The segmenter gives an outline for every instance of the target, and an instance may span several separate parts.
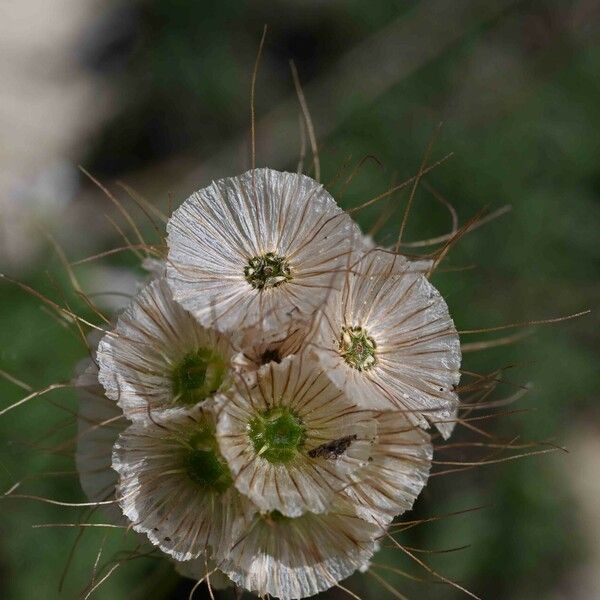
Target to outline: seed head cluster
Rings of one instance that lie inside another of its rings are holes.
[[[416,262],[367,242],[357,226],[320,184],[304,175],[257,169],[242,175],[217,181],[190,196],[167,222],[168,257],[98,344],[95,360],[76,379],[80,390],[80,432],[77,464],[84,490],[93,501],[115,497],[118,508],[113,516],[174,561],[182,574],[199,580],[209,576],[212,582],[233,582],[244,590],[285,599],[304,598],[334,586],[357,570],[365,570],[394,517],[410,508],[427,481],[433,452],[427,429],[432,425],[448,438],[456,417],[460,356],[459,339],[446,305]],[[92,422],[110,423],[109,427],[89,427]]]

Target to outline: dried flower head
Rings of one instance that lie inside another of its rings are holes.
[[[426,427],[428,421],[433,422],[445,437],[449,436],[454,425],[458,402],[454,389],[459,380],[460,354],[459,338],[444,300],[424,276],[412,270],[410,263],[401,257],[379,250],[369,251],[348,273],[342,290],[332,294],[315,331],[314,349],[328,376],[354,400],[376,409],[403,411],[414,424]]]
[[[286,358],[279,364],[272,362],[260,369],[254,382],[238,376],[232,388],[227,394],[218,396],[220,407],[217,429],[221,452],[229,463],[237,488],[246,495],[263,511],[277,510],[286,516],[300,516],[304,511],[321,512],[328,510],[335,492],[350,483],[350,475],[368,461],[376,429],[375,422],[370,415],[349,401],[344,393],[334,386],[322,371],[319,365],[303,355]],[[336,456],[314,451],[319,448],[340,438],[351,440]]]
[[[119,227],[127,247],[137,253],[151,280],[136,296],[114,325],[81,290],[75,272],[59,247],[54,243],[76,292],[103,322],[102,327],[15,281],[84,334],[84,324],[105,334],[73,383],[56,383],[37,391],[2,370],[1,374],[29,392],[25,397],[0,411],[0,415],[57,388],[76,387],[79,400],[76,464],[81,486],[91,502],[74,503],[25,494],[19,496],[68,507],[102,508],[112,523],[62,523],[57,526],[135,530],[141,548],[151,542],[153,556],[168,556],[182,575],[198,580],[189,597],[203,580],[217,589],[233,583],[241,589],[286,600],[306,598],[335,586],[357,597],[338,583],[357,570],[369,570],[396,598],[402,595],[375,573],[371,560],[383,536],[441,581],[476,596],[436,572],[394,538],[392,520],[411,507],[428,480],[433,450],[427,429],[432,424],[448,439],[457,420],[461,352],[459,338],[444,300],[428,279],[454,242],[477,225],[475,218],[459,230],[457,213],[439,194],[431,192],[452,214],[452,232],[409,245],[443,247],[423,258],[398,255],[407,218],[422,177],[443,160],[429,164],[429,147],[417,175],[350,210],[362,210],[412,183],[394,252],[381,248],[352,221],[320,183],[320,162],[314,130],[295,66],[292,71],[310,144],[316,181],[300,173],[304,163],[303,147],[297,174],[256,167],[255,113],[254,102],[258,57],[251,88],[252,171],[216,181],[192,195],[169,217],[123,185],[151,222],[161,241],[150,246],[124,206],[101,185],[135,233],[135,245]],[[143,555],[136,551],[100,566],[102,546],[95,559],[91,582],[81,596],[88,599],[122,562]],[[479,408],[497,383],[497,375],[468,374],[475,379],[466,409]],[[514,340],[510,338],[471,344],[470,350]],[[464,334],[499,331],[513,326],[465,330]],[[458,470],[476,463],[442,460]],[[1,497],[18,497],[19,481]],[[363,159],[343,183],[342,190],[358,172]],[[167,240],[153,218],[166,223]],[[488,447],[512,449],[518,446],[488,443]],[[385,213],[379,217],[372,232],[385,222]]]
[[[78,367],[78,374],[74,382],[79,397],[78,427],[76,461],[77,470],[82,489],[90,501],[102,503],[100,508],[113,525],[130,524],[118,504],[105,504],[116,498],[119,475],[112,467],[113,449],[121,433],[128,427],[129,423],[116,403],[108,398],[98,380],[98,369],[93,359],[84,359]],[[209,568],[211,586],[217,590],[230,586],[231,582],[216,566],[212,560],[205,555],[188,562],[180,562],[165,553],[164,557],[172,560],[178,572],[189,578],[191,572],[199,569],[201,564]],[[142,533],[133,532],[142,548],[151,547],[148,538]],[[97,336],[90,336],[92,346]]]
[[[202,406],[159,417],[152,421],[133,423],[119,438],[114,448],[112,467],[119,473],[117,498],[125,516],[131,521],[133,529],[147,535],[148,539],[166,553],[181,561],[192,559],[204,553],[220,555],[227,552],[232,542],[245,528],[255,510],[251,503],[236,490],[227,463],[220,454],[215,436],[215,421],[212,407],[206,403]]]
[[[222,334],[204,328],[186,311],[173,301],[170,289],[164,279],[156,279],[143,289],[119,318],[114,331],[108,333],[101,341],[98,348],[99,378],[105,389],[108,397],[116,401],[129,419],[146,419],[149,412],[173,410],[183,406],[192,406],[210,397],[227,382],[231,358],[233,351],[228,339]]]
[[[265,331],[285,329],[292,319],[310,316],[341,281],[343,260],[360,234],[357,227],[319,183],[304,175],[278,172],[271,169],[255,169],[240,176],[216,181],[188,198],[173,215],[167,227],[169,250],[167,266],[168,280],[176,300],[206,326],[213,326],[224,331],[234,331],[255,325]]]
[[[377,547],[377,539],[383,533],[380,527],[357,517],[351,506],[341,500],[337,500],[330,510],[323,514],[306,513],[298,518],[287,517],[276,511],[256,515],[250,527],[235,543],[229,555],[219,567],[241,588],[253,591],[260,595],[269,594],[283,600],[288,600],[308,597],[330,588],[367,564]]]

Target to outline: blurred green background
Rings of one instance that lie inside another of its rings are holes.
[[[496,397],[512,395],[516,385],[532,384],[532,391],[510,409],[527,410],[482,423],[486,430],[507,440],[552,440],[570,450],[433,478],[407,520],[484,506],[479,510],[421,525],[398,538],[402,543],[430,551],[469,546],[457,552],[418,554],[441,572],[486,599],[591,599],[600,597],[600,431],[598,403],[600,228],[600,8],[595,1],[370,1],[273,0],[266,2],[143,0],[136,2],[77,0],[29,0],[3,3],[0,116],[0,269],[90,316],[91,312],[74,297],[64,271],[45,234],[58,239],[72,261],[123,244],[105,214],[131,233],[108,199],[76,170],[80,163],[125,200],[116,180],[123,180],[165,211],[217,176],[237,174],[249,167],[249,95],[251,74],[263,24],[270,26],[257,81],[257,164],[295,170],[300,147],[299,112],[288,61],[295,60],[318,133],[324,182],[345,207],[355,206],[415,173],[440,120],[445,123],[432,149],[432,161],[452,151],[453,157],[426,177],[428,183],[454,205],[462,223],[482,209],[512,205],[512,211],[464,237],[432,279],[446,297],[459,330],[568,314],[590,308],[593,312],[582,319],[539,328],[517,344],[465,355],[464,368],[483,373],[510,366]],[[79,542],[62,592],[58,585],[77,531],[71,528],[31,528],[34,524],[75,522],[78,511],[29,501],[3,498],[0,502],[0,599],[77,598],[88,580],[100,545],[106,536],[102,562],[127,545],[119,531],[87,530]],[[76,401],[71,391],[58,391],[0,417],[0,484],[3,491],[31,473],[56,473],[23,482],[21,491],[74,502],[83,500],[72,458]],[[37,299],[4,282],[0,284],[0,368],[36,388],[67,378],[86,351],[73,331],[55,320]],[[190,588],[165,562],[138,560],[120,566],[93,598],[186,598]],[[78,275],[106,312],[116,311],[141,274],[136,257],[121,253],[77,267]],[[408,242],[444,234],[452,225],[448,212],[425,187],[419,188],[403,239]],[[389,209],[379,241],[394,241],[408,196],[402,193],[359,214],[366,231]],[[443,599],[463,596],[444,584],[418,582],[388,571],[376,570],[408,598]],[[394,597],[368,575],[359,576],[351,588],[365,600]],[[433,579],[396,550],[385,549],[375,559],[429,580]],[[0,379],[0,410],[27,393]],[[463,460],[486,455],[473,449],[453,455]],[[492,333],[465,337],[465,343],[495,339]],[[347,186],[345,180],[366,155],[365,162]],[[154,231],[137,211],[149,240]],[[329,598],[348,597],[340,590],[323,595]],[[474,439],[459,429],[455,439]],[[101,295],[115,290],[124,296]]]

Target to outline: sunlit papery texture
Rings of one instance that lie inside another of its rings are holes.
[[[221,478],[217,487],[198,483],[190,474],[189,459],[196,446],[195,440],[200,439],[214,448],[215,456],[220,460],[214,439],[214,418],[209,406],[189,410],[181,409],[180,414],[158,417],[146,423],[135,422],[118,438],[113,455],[113,467],[119,474],[117,497],[123,512],[131,522],[134,530],[146,534],[150,541],[175,559],[183,561],[198,557],[202,553],[216,553],[221,555],[229,549],[232,540],[244,530],[255,509],[247,499],[241,496],[232,484]],[[218,465],[213,461],[209,466],[213,469],[220,464],[226,469],[226,464],[223,459]],[[200,479],[204,475],[200,471],[197,475]]]
[[[216,181],[188,198],[173,215],[167,226],[169,251],[167,266],[168,278],[176,299],[205,325],[231,331],[257,324],[265,330],[284,329],[291,319],[308,316],[322,304],[332,287],[338,287],[344,268],[346,256],[360,233],[354,223],[338,206],[322,186],[307,176],[280,172],[265,168],[247,172],[240,176]],[[290,273],[289,280],[261,289],[252,287],[245,275],[245,270],[252,258],[264,256],[269,253],[286,260]]]
[[[385,526],[396,516],[411,508],[427,481],[432,460],[432,447],[428,434],[418,427],[411,424],[403,412],[384,412],[375,415],[378,427],[377,435],[369,463],[352,475],[353,484],[343,489],[343,493],[355,507],[359,517]]]
[[[235,353],[232,359],[233,368],[238,372],[243,373],[255,372],[262,366],[272,361],[278,363],[288,356],[301,352],[305,346],[309,330],[309,326],[298,322],[290,322],[288,328],[279,332],[273,331],[264,333],[260,328],[251,328],[246,330],[235,345],[239,351]]]
[[[223,571],[242,588],[254,591],[260,595],[269,595],[285,600],[308,597],[332,587],[358,569],[366,565],[376,549],[375,539],[383,534],[381,528],[357,517],[349,506],[337,502],[330,512],[322,514],[307,513],[299,518],[286,518],[279,515],[257,515],[248,530],[235,544],[227,560],[220,565]]]
[[[301,354],[284,359],[280,364],[270,363],[259,370],[255,382],[250,384],[246,378],[237,377],[231,390],[225,395],[218,395],[220,409],[217,430],[221,452],[229,463],[237,488],[264,511],[277,510],[287,516],[297,516],[306,511],[321,512],[328,510],[335,492],[350,483],[350,474],[368,462],[376,429],[375,422],[368,412],[362,411],[349,401],[344,393],[334,386],[315,362]],[[292,459],[286,462],[272,462],[253,443],[249,433],[250,425],[256,417],[270,411],[288,411],[303,427],[302,439]],[[352,441],[344,452],[336,457],[321,455],[311,457],[311,451],[324,444],[343,437],[351,437]]]
[[[115,330],[105,335],[98,347],[99,378],[110,398],[118,402],[127,418],[147,420],[149,412],[172,410],[182,403],[174,388],[173,375],[178,365],[191,353],[204,349],[210,356],[215,366],[210,369],[222,371],[222,377],[212,376],[216,380],[221,378],[225,381],[232,353],[232,349],[227,338],[214,330],[208,330],[199,325],[192,315],[179,306],[172,298],[171,291],[164,279],[156,279],[143,289],[118,319]]]
[[[444,437],[449,437],[454,425],[458,406],[458,396],[454,390],[459,381],[461,356],[459,338],[445,302],[438,292],[423,275],[411,272],[408,266],[404,272],[397,269],[406,260],[383,251],[375,250],[368,253],[359,264],[354,265],[347,277],[343,290],[330,296],[327,306],[315,329],[314,348],[327,375],[353,399],[375,409],[402,410],[413,423],[426,427],[428,421],[435,424]],[[359,327],[374,343],[373,362],[361,370],[350,364],[340,351],[344,329]]]
[[[91,502],[105,502],[115,499],[115,489],[118,479],[117,474],[111,467],[113,445],[122,431],[126,428],[128,423],[117,404],[105,396],[104,390],[98,381],[98,370],[92,359],[85,359],[77,368],[78,373],[74,381],[78,402],[76,465],[81,487]],[[118,505],[102,505],[102,509],[113,523],[123,519]]]
[[[101,505],[100,509],[108,518],[110,523],[125,525],[129,523],[116,502],[116,487],[118,483],[118,474],[112,467],[112,459],[113,447],[122,432],[128,427],[129,423],[116,403],[105,396],[103,387],[98,383],[98,369],[90,358],[79,363],[74,383],[79,403],[77,447],[75,460],[81,487],[91,502],[103,502],[115,500],[115,504]],[[211,585],[216,589],[223,589],[232,583],[220,570],[214,570],[210,576]],[[172,560],[176,568],[183,576],[191,577],[191,563]],[[143,545],[145,551],[152,548],[145,535],[132,531],[129,535],[135,535],[138,543]],[[200,558],[190,562],[204,565],[206,561],[211,571],[216,567],[211,559]]]

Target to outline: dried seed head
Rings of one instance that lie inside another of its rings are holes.
[[[377,548],[377,539],[381,534],[381,527],[357,517],[350,504],[339,499],[328,513],[320,514],[308,513],[296,518],[290,518],[276,510],[256,515],[247,532],[234,542],[232,550],[220,566],[230,578],[244,589],[253,591],[262,596],[269,595],[286,600],[309,597],[332,587],[358,569],[364,568]]]
[[[323,303],[331,289],[340,287],[346,258],[352,251],[354,243],[361,235],[358,227],[319,183],[304,175],[281,172],[270,169],[255,169],[239,176],[219,180],[189,197],[173,214],[167,226],[169,251],[167,265],[167,277],[175,299],[204,325],[217,328],[222,331],[235,332],[251,326],[272,332],[281,332],[300,316],[307,320]]]
[[[189,560],[206,553],[226,553],[230,547],[232,540],[243,532],[255,510],[251,503],[236,490],[227,464],[220,454],[215,436],[215,415],[211,405],[206,403],[201,407],[154,415],[153,420],[145,423],[136,421],[121,434],[114,448],[112,467],[119,475],[117,498],[125,516],[131,521],[134,530],[146,535],[152,543],[177,560]]]
[[[217,395],[219,410],[217,433],[220,449],[232,472],[236,486],[241,493],[246,495],[263,511],[277,510],[286,516],[297,517],[306,511],[321,512],[327,511],[336,493],[349,483],[351,473],[367,464],[376,431],[376,422],[368,412],[361,411],[338,389],[329,380],[315,361],[304,355],[295,355],[283,359],[279,364],[272,362],[262,367],[250,377],[235,376],[231,389]],[[311,451],[324,443],[340,437],[352,436],[352,444],[334,462],[321,455],[312,456]]]
[[[358,405],[376,410],[400,410],[415,425],[425,428],[432,422],[445,437],[449,436],[455,423],[459,399],[453,388],[459,383],[461,358],[459,337],[443,298],[421,273],[415,272],[408,260],[381,250],[371,250],[357,262],[341,291],[332,293],[324,310],[324,317],[311,343],[326,375]]]
[[[192,406],[207,399],[223,386],[228,379],[229,365],[233,350],[228,337],[216,331],[204,328],[186,311],[173,300],[170,289],[163,277],[153,281],[134,298],[131,304],[120,316],[114,331],[103,337],[98,348],[99,378],[109,398],[117,402],[128,419],[146,421],[149,412],[160,412]]]

